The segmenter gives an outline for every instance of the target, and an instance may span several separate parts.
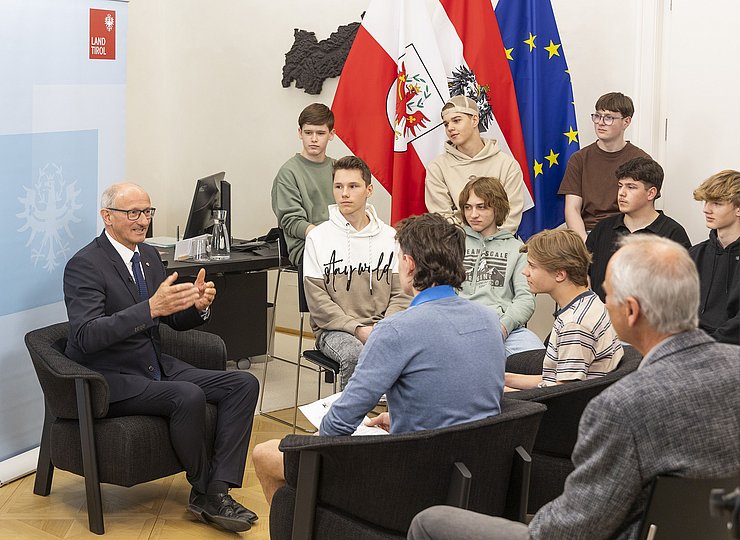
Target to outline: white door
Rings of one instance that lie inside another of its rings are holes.
[[[663,189],[663,207],[666,213],[684,226],[693,243],[704,240],[707,235],[700,203],[693,201],[692,192],[707,177],[723,169],[740,170],[740,2],[736,0],[710,0],[700,3],[687,0],[671,0],[666,6],[665,29],[667,33],[664,44],[662,92],[662,161],[666,174]]]

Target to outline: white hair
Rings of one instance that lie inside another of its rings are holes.
[[[647,234],[625,235],[620,242],[620,248],[610,261],[610,281],[611,293],[617,303],[623,303],[628,296],[636,299],[649,324],[658,332],[671,334],[694,329],[698,326],[698,316],[700,289],[697,268],[684,247],[669,239]]]
[[[101,199],[101,208],[111,208],[115,206],[115,202],[118,196],[124,191],[133,187],[139,190],[144,191],[139,185],[132,183],[125,182],[123,183],[116,183],[111,185],[102,192]]]

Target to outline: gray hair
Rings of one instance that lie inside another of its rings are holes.
[[[136,184],[127,182],[117,183],[111,185],[103,191],[100,202],[101,208],[110,208],[115,206],[115,201],[120,194],[127,189],[134,188],[144,191],[142,187]]]
[[[635,297],[649,324],[658,332],[671,334],[694,329],[698,326],[699,292],[699,276],[695,265],[684,247],[669,239],[652,235],[639,234],[624,236],[620,242],[620,248],[610,261],[610,281],[611,293],[617,303],[623,303],[627,297]]]

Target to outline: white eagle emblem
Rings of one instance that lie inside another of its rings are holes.
[[[76,201],[81,191],[76,187],[77,181],[68,182],[64,179],[61,167],[53,163],[47,163],[39,172],[39,176],[31,188],[24,186],[25,196],[17,198],[24,206],[24,210],[15,216],[26,221],[16,232],[31,231],[26,247],[32,246],[31,257],[36,267],[41,260],[47,272],[52,272],[69,253],[69,243],[63,240],[60,232],[64,230],[69,238],[73,237],[69,227],[70,223],[77,223],[81,221],[74,213],[83,206]]]

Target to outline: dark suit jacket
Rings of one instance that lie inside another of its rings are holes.
[[[65,353],[70,358],[102,374],[109,383],[111,403],[141,394],[153,377],[152,363],[155,355],[159,360],[163,374],[170,376],[192,366],[160,352],[159,322],[163,322],[177,330],[185,330],[203,323],[203,319],[194,307],[160,319],[151,319],[148,301],[141,301],[136,284],[119,254],[103,232],[68,261],[64,274],[64,294],[70,326],[70,332]],[[166,276],[165,268],[156,249],[146,244],[139,244],[139,251],[149,294],[153,295]]]

